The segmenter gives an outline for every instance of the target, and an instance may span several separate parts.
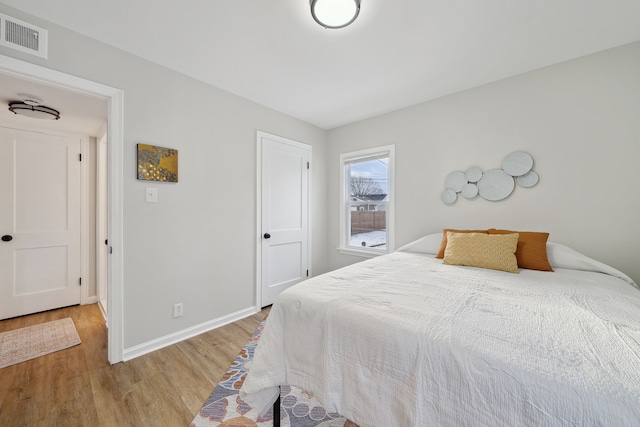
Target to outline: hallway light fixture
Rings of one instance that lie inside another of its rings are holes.
[[[361,0],[311,0],[311,13],[314,20],[320,25],[327,29],[337,29],[346,27],[355,21],[359,14]]]
[[[9,102],[9,110],[15,114],[38,119],[60,120],[60,114],[57,110],[41,105],[39,98],[33,97],[26,97],[21,101],[13,101]]]

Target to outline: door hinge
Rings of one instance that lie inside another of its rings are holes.
[[[82,153],[79,153],[79,160],[81,163],[82,159]]]
[[[80,276],[79,281],[79,285],[82,286],[82,279]]]
[[[310,169],[310,162],[307,162],[307,169]]]
[[[306,276],[309,277],[309,270],[306,270]]]

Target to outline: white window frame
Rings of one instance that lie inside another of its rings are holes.
[[[395,179],[395,145],[388,145],[379,147],[341,154],[340,157],[340,231],[338,252],[340,253],[371,258],[393,252],[394,248],[394,229]],[[358,248],[350,245],[350,206],[347,202],[351,192],[348,184],[349,182],[346,175],[348,169],[347,165],[355,160],[365,161],[381,156],[389,157],[388,171],[387,206],[387,234],[386,249],[382,250],[374,248]]]

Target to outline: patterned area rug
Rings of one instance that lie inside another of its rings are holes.
[[[0,368],[2,368],[74,346],[80,344],[81,342],[71,318],[62,319],[6,332],[0,333]]]
[[[240,353],[235,359],[225,374],[192,422],[190,427],[271,427],[273,423],[272,408],[262,417],[239,398],[239,391],[245,379],[250,363],[264,327],[264,320],[258,327]],[[359,427],[338,414],[328,413],[312,394],[298,388],[290,386],[281,386],[281,427]]]

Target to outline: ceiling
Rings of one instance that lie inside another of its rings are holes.
[[[93,97],[46,85],[30,80],[16,77],[8,74],[0,73],[0,123],[8,123],[15,124],[32,129],[39,128],[45,130],[53,130],[61,132],[67,132],[92,136],[96,136],[106,122],[107,116],[107,102],[104,98]],[[42,100],[42,104],[59,111],[61,116],[59,120],[41,120],[15,114],[9,111],[8,103],[12,101],[20,101],[22,94],[36,96]]]
[[[360,17],[351,26],[337,30],[327,30],[315,23],[310,14],[308,0],[98,0],[1,0],[4,4],[58,24],[322,128],[328,129],[581,56],[640,40],[640,0],[362,0]]]

